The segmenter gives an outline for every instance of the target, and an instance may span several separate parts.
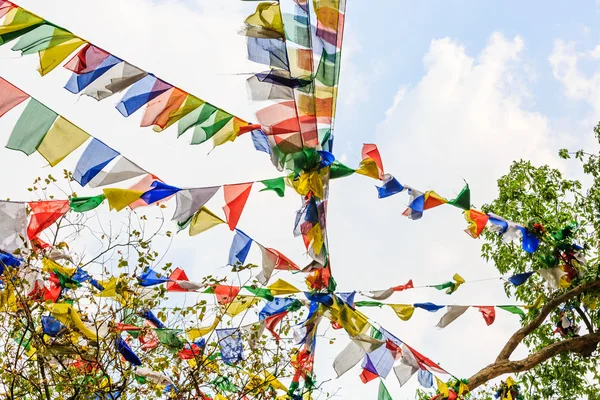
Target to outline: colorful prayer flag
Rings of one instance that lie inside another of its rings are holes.
[[[252,182],[246,183],[230,185],[223,185],[224,195],[226,205],[223,207],[230,230],[234,230],[238,222],[243,210],[250,193],[253,184]]]

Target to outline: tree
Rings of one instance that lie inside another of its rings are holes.
[[[297,350],[285,340],[272,340],[270,332],[264,335],[261,324],[246,322],[242,314],[235,318],[223,318],[235,313],[232,307],[245,308],[238,302],[227,302],[214,306],[204,299],[187,307],[171,299],[164,285],[147,287],[139,285],[136,278],[150,267],[159,271],[158,278],[170,276],[174,269],[156,249],[155,240],[160,238],[170,240],[172,233],[163,229],[162,207],[153,207],[145,212],[154,216],[157,222],[135,211],[130,211],[126,222],[113,225],[105,211],[72,212],[64,215],[42,234],[51,246],[34,248],[25,244],[11,254],[0,251],[3,289],[0,293],[0,361],[2,365],[0,390],[6,399],[145,399],[150,398],[205,399],[205,393],[227,393],[236,398],[272,399],[288,391],[279,380],[294,373],[290,361]],[[252,347],[239,362],[229,364],[221,362],[222,344],[229,338],[216,335],[213,329],[205,330],[201,338],[192,330],[207,321],[221,322],[222,328],[233,328],[230,338],[240,333],[243,343]],[[72,200],[78,198],[71,188],[67,193],[52,175],[44,179],[38,178],[29,190],[41,200],[51,200],[57,190]],[[231,270],[242,285],[252,285],[250,269],[255,266],[238,264]],[[291,326],[302,317],[299,311],[282,322],[277,331],[283,335],[289,334]],[[195,285],[208,289],[226,283],[226,279],[208,276]],[[70,173],[64,172],[69,187],[72,180]],[[143,367],[135,367],[137,357],[143,361]],[[248,297],[249,303],[257,299]]]
[[[493,362],[469,378],[469,388],[474,390],[492,379],[504,374],[517,374],[528,399],[574,399],[578,398],[599,399],[598,388],[600,380],[597,369],[599,359],[598,346],[600,339],[600,316],[596,306],[600,290],[600,282],[598,258],[600,231],[600,155],[579,151],[572,153],[562,149],[559,154],[562,159],[574,159],[580,163],[584,177],[581,181],[568,179],[558,170],[548,166],[536,167],[527,161],[517,161],[512,164],[509,172],[498,180],[498,198],[482,208],[486,212],[500,215],[508,220],[526,224],[539,240],[539,248],[533,253],[524,252],[518,243],[507,241],[494,232],[486,232],[481,256],[492,261],[501,274],[514,274],[559,268],[563,271],[557,288],[550,287],[540,275],[535,273],[523,284],[517,287],[507,282],[505,288],[507,295],[527,304],[535,303],[541,295],[541,306],[532,308],[522,320],[522,327],[514,333]],[[510,359],[519,344],[527,346],[530,355],[520,360]],[[595,129],[596,138],[600,141],[600,123]],[[569,328],[566,318],[573,324]]]

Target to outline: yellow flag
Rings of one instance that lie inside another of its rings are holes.
[[[394,311],[401,320],[407,321],[411,318],[413,314],[415,309],[413,305],[401,304],[388,304]]]
[[[56,165],[85,142],[90,136],[90,135],[61,116],[59,116],[52,127],[47,133],[37,148],[37,150],[49,163],[52,167]]]
[[[99,283],[104,289],[104,290],[94,294],[95,296],[100,297],[116,297],[117,295],[116,289],[117,285],[117,279],[114,277],[112,277],[107,280],[100,281]]]
[[[90,340],[97,341],[97,334],[84,325],[79,315],[72,305],[65,303],[46,303],[45,306],[48,311],[53,314],[53,316],[65,325],[72,329],[76,329]]]
[[[359,174],[373,178],[379,180],[379,171],[378,167],[376,163],[373,159],[369,158],[365,158],[360,162],[359,167],[355,172]]]
[[[333,305],[327,309],[330,315],[330,319],[339,323],[347,332],[352,337],[356,336],[367,331],[369,324],[367,318],[361,313],[351,308],[344,303],[338,303],[336,300]]]
[[[40,64],[38,68],[39,73],[43,76],[50,72],[59,65],[72,53],[79,47],[86,42],[79,38],[74,38],[56,46],[50,47],[44,50],[39,51],[39,58]]]
[[[469,391],[469,387],[464,382],[460,382],[459,386],[458,395],[459,396],[464,395],[462,394],[467,394]]]
[[[68,276],[72,276],[76,271],[76,268],[71,268],[63,266],[59,264],[54,261],[44,257],[42,260],[42,270],[45,272],[51,273],[55,270],[63,274]]]
[[[324,239],[322,234],[322,230],[320,224],[316,223],[311,229],[308,233],[307,236],[310,242],[312,242],[312,246],[316,255],[320,254],[324,243]]]
[[[255,34],[250,36],[258,37],[285,38],[282,16],[279,3],[274,3],[264,2],[258,4],[255,13],[246,18],[245,23],[250,26],[258,28],[260,33],[260,27],[269,32],[274,32],[271,34],[264,32],[261,34]]]
[[[217,326],[220,321],[220,318],[215,318],[211,326],[206,327],[190,328],[186,330],[186,334],[188,338],[190,341],[194,341],[198,338],[206,335],[214,330]]]
[[[537,309],[541,308],[544,297],[543,294],[539,294],[534,303],[530,305],[525,305],[524,308],[527,309]]]
[[[6,15],[4,19],[0,25],[0,35],[18,31],[35,25],[41,24],[44,20],[40,18],[21,8],[17,7],[18,8],[12,8]]]
[[[511,387],[516,385],[516,383],[512,377],[510,375],[506,380],[506,384],[508,388],[512,388]]]
[[[449,390],[447,384],[442,381],[438,378],[436,377],[435,376],[438,390],[438,392],[441,394],[442,398],[447,398],[449,395]]]
[[[454,286],[447,291],[448,294],[455,292],[459,287],[460,286],[465,283],[465,280],[457,273],[455,273],[453,277],[454,282],[455,280]]]
[[[228,399],[220,394],[216,394],[214,400],[228,400]]]
[[[221,305],[221,311],[230,317],[234,317],[239,314],[245,311],[259,302],[261,299],[254,296],[240,296],[238,295],[232,303]]]
[[[222,128],[213,136],[213,142],[215,147],[223,144],[229,141],[233,141],[237,138],[240,131],[240,127],[247,125],[247,122],[240,119],[236,117],[234,117]]]
[[[310,191],[318,198],[322,200],[324,195],[322,178],[319,171],[312,171],[310,172],[303,172],[297,179],[293,179],[293,176],[288,176],[286,180],[288,185],[294,188],[297,193],[305,197]]]
[[[103,189],[103,193],[108,201],[110,210],[121,211],[130,204],[134,202],[139,199],[144,192],[134,190],[113,188],[109,188],[107,189]]]
[[[220,218],[205,207],[202,207],[193,217],[190,226],[189,231],[189,235],[192,236],[197,235],[220,224],[224,224],[226,222]]]
[[[299,293],[301,291],[295,287],[282,279],[279,279],[267,287],[270,291],[273,296],[274,296]]]

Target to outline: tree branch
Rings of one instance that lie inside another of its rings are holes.
[[[583,311],[579,306],[577,306],[573,308],[580,316],[584,322],[587,328],[589,333],[594,333],[594,329],[593,326]]]
[[[479,371],[469,379],[469,388],[471,391],[488,381],[506,373],[515,373],[527,371],[560,353],[567,352],[576,352],[589,353],[590,348],[596,348],[600,340],[600,333],[596,332],[582,336],[566,339],[547,346],[521,360],[515,361],[511,361],[506,359],[497,361]]]
[[[600,279],[599,279],[592,282],[582,283],[569,291],[551,300],[541,309],[540,314],[536,317],[527,325],[518,330],[508,341],[497,357],[496,362],[507,361],[516,348],[526,336],[532,332],[542,324],[551,311],[561,304],[582,293],[595,289],[600,288]]]

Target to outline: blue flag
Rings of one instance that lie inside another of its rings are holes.
[[[528,279],[534,272],[525,272],[527,273],[523,273],[517,274],[508,278],[508,281],[515,286],[519,286],[526,282]]]
[[[404,186],[397,181],[396,178],[390,175],[388,179],[384,181],[383,187],[376,187],[378,192],[378,198],[385,198],[401,192],[404,190]],[[424,205],[424,196],[420,196],[423,200],[423,206],[421,206],[421,212],[423,211]],[[418,203],[414,205],[418,208]],[[412,208],[412,203],[410,207]]]
[[[152,189],[144,193],[140,198],[146,202],[147,204],[151,204],[157,202],[175,194],[182,189],[172,186],[171,186],[159,181],[155,181],[151,183]]]
[[[161,94],[172,88],[172,86],[162,81],[151,74],[148,74],[142,79],[133,84],[125,94],[121,101],[117,104],[116,108],[123,116],[127,117]]]
[[[216,329],[215,331],[218,337],[222,360],[227,364],[231,364],[243,360],[243,349],[241,333],[239,329],[234,328],[232,329]]]
[[[415,303],[413,307],[425,309],[427,311],[431,312],[435,312],[442,308],[446,307],[442,305],[437,305],[430,302],[425,302],[427,303]]]
[[[73,173],[73,179],[79,183],[82,187],[87,185],[107,164],[121,154],[94,137],[85,150],[78,162]]]
[[[145,287],[152,286],[171,281],[168,277],[161,276],[155,271],[149,268],[147,268],[137,277],[139,285]]]
[[[134,365],[138,366],[143,365],[138,357],[124,340],[120,336],[116,340],[117,349],[124,358],[129,362]]]
[[[236,228],[236,233],[233,240],[230,250],[228,264],[232,266],[238,264],[236,263],[244,264],[251,247],[253,240],[243,232]]]

